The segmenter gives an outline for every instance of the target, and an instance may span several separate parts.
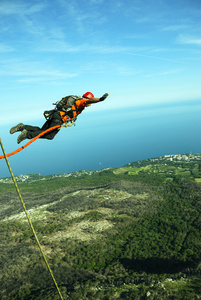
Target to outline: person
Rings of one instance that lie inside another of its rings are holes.
[[[107,93],[102,96],[103,97],[98,98],[94,98],[94,96],[91,92],[87,92],[81,97],[75,101],[75,105],[72,106],[72,109],[69,113],[61,110],[61,108],[52,110],[51,116],[44,124],[41,128],[36,126],[26,125],[22,123],[20,123],[10,129],[10,134],[21,131],[21,134],[18,136],[17,141],[18,144],[22,142],[23,140],[28,139],[32,139],[49,128],[53,127],[57,125],[61,125],[65,123],[67,123],[76,119],[76,118],[84,109],[92,104],[97,103],[103,101],[107,98],[109,94]],[[57,128],[46,133],[39,138],[41,138],[45,139],[52,140],[58,132],[60,130]]]

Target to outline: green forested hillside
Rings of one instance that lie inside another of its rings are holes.
[[[186,155],[151,159],[144,161],[132,163],[120,168],[114,168],[93,172],[79,172],[66,176],[50,176],[46,177],[31,175],[19,180],[19,187],[42,246],[50,264],[62,293],[64,299],[199,299],[201,295],[201,180],[201,155]],[[0,183],[0,201],[1,205],[0,216],[0,284],[1,288],[0,295],[1,300],[42,299],[59,299],[49,274],[34,240],[13,186],[7,179],[2,179]]]

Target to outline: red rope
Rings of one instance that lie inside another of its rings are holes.
[[[63,125],[57,125],[55,126],[54,126],[50,128],[49,128],[38,135],[31,140],[23,146],[12,152],[6,155],[8,157],[13,155],[19,152],[25,148],[37,139],[39,138],[46,133],[57,128],[59,128]],[[0,155],[0,159],[6,158],[5,157],[3,154],[1,157]]]

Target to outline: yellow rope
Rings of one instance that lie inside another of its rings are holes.
[[[7,157],[3,146],[2,140],[0,138],[0,143],[3,153],[5,157],[6,162],[11,175],[13,181],[17,192],[22,205],[27,218],[32,231],[39,248],[41,252],[43,258],[47,267],[52,278],[56,288],[59,294],[60,298],[61,299],[63,300],[63,298],[59,288],[55,279],[52,271],[50,267],[43,251],[37,236],[30,218],[27,211],[23,200],[16,182],[15,178],[13,174]]]

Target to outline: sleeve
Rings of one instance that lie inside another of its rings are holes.
[[[78,100],[77,99],[76,104],[78,108],[84,107],[83,108],[87,105],[86,104],[87,99],[80,99],[82,100]]]

